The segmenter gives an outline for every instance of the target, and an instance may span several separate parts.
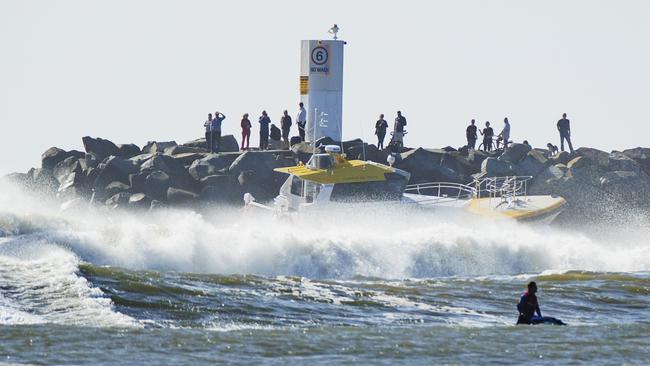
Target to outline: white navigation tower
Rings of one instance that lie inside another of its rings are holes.
[[[329,31],[333,36],[333,40],[301,40],[301,60],[300,89],[301,101],[307,111],[306,140],[311,141],[327,136],[336,141],[342,141],[342,102],[343,80],[343,58],[345,41],[339,40],[337,34],[339,29],[336,23]],[[327,116],[327,124],[318,123],[323,113]]]

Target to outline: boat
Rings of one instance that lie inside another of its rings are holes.
[[[356,160],[347,160],[338,145],[326,145],[323,153],[313,154],[308,163],[290,167],[276,168],[276,172],[288,174],[288,178],[281,187],[278,195],[271,206],[258,203],[250,193],[245,194],[244,199],[247,208],[255,207],[282,213],[300,212],[305,210],[322,209],[334,205],[355,203],[390,204],[409,205],[427,209],[460,211],[489,218],[510,219],[523,222],[551,223],[562,211],[566,203],[562,197],[546,195],[527,195],[527,186],[530,176],[489,177],[475,180],[470,184],[462,184],[449,182],[434,182],[409,185],[410,173],[392,166],[390,159],[388,165],[370,161]]]

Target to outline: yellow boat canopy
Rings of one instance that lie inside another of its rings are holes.
[[[393,168],[379,164],[361,161],[362,160],[345,160],[335,164],[333,168],[329,169],[311,169],[305,165],[300,165],[292,167],[277,168],[273,171],[294,175],[303,179],[323,184],[352,183],[370,182],[377,181],[386,181],[385,174],[394,172]]]

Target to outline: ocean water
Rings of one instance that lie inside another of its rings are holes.
[[[56,204],[3,183],[0,189],[0,363],[121,365],[126,364],[416,364],[648,364],[650,357],[650,226],[645,218],[631,217],[627,226],[568,229],[490,221],[412,209],[400,210],[358,206],[282,219],[259,213],[218,207],[202,212],[172,209],[152,213],[120,212],[85,207],[63,210]],[[529,280],[537,280],[542,314],[563,319],[569,326],[515,326],[517,300]]]

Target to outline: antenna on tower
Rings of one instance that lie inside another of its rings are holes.
[[[335,25],[329,29],[328,32],[328,33],[333,34],[333,39],[336,40],[338,39],[337,34],[339,31],[339,26],[338,28],[337,24],[333,24]]]

